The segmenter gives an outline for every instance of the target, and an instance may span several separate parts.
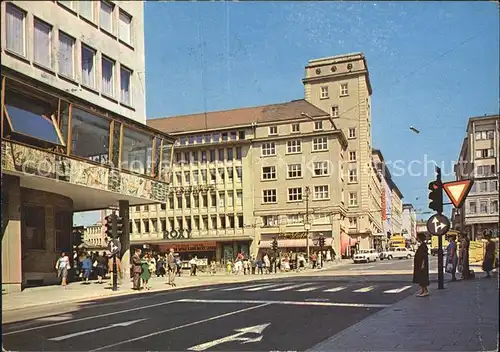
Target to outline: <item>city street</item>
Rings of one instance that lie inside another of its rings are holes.
[[[416,291],[409,275],[343,275],[344,271],[352,272],[387,268],[404,272],[411,267],[412,260],[338,266],[334,269],[316,273],[314,277],[276,278],[270,276],[270,280],[192,288],[160,293],[145,293],[141,296],[116,298],[81,305],[71,304],[7,312],[16,316],[17,321],[3,326],[4,347],[9,350],[120,350],[125,351],[148,350],[306,350],[354,324],[412,294]]]

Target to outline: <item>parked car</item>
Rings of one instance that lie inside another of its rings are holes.
[[[390,260],[393,259],[401,259],[405,258],[409,259],[413,257],[414,257],[415,253],[409,249],[407,248],[401,248],[395,247],[397,248],[390,248],[389,250],[385,251],[382,253],[380,258],[381,260],[386,259]]]
[[[354,263],[365,262],[376,261],[379,257],[377,250],[373,249],[367,249],[365,250],[361,250],[357,253],[355,254],[353,259]]]

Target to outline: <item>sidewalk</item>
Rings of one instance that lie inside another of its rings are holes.
[[[10,311],[47,305],[74,302],[80,302],[111,297],[134,295],[139,295],[145,292],[158,292],[179,289],[201,286],[244,282],[256,280],[266,280],[278,278],[297,277],[309,275],[343,265],[341,264],[325,264],[324,268],[315,270],[307,269],[301,272],[281,272],[276,274],[262,275],[229,275],[220,271],[214,275],[203,273],[193,277],[186,273],[182,276],[176,278],[177,287],[173,288],[166,284],[168,278],[164,277],[152,277],[149,282],[150,290],[146,291],[136,291],[132,290],[132,284],[130,280],[123,280],[117,292],[112,291],[109,284],[110,280],[105,280],[105,283],[99,285],[95,280],[86,285],[79,282],[70,283],[67,287],[55,286],[47,286],[28,288],[21,292],[17,293],[2,294],[2,311]]]
[[[496,273],[492,279],[483,279],[484,273],[479,273],[478,278],[469,281],[445,282],[445,290],[437,290],[437,284],[433,283],[430,288],[430,297],[420,298],[413,295],[371,316],[312,348],[311,351],[490,351],[496,351],[498,346],[499,315],[498,277]]]

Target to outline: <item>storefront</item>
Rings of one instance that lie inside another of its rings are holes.
[[[342,258],[350,258],[356,251],[358,247],[358,242],[357,240],[352,238],[347,234],[343,232],[341,234],[341,254]]]
[[[278,248],[280,252],[301,252],[306,253],[307,249],[307,236],[305,232],[299,233],[271,234],[261,235],[261,240],[259,243],[259,255],[262,255],[272,249],[272,242],[276,236],[278,243]],[[320,249],[319,244],[319,239],[322,235],[325,239],[324,250],[332,249],[334,242],[331,231],[324,231],[322,232],[311,232],[309,235],[309,244],[310,252],[317,251]]]

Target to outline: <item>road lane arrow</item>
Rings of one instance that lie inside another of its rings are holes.
[[[211,348],[217,345],[229,342],[233,342],[238,341],[244,344],[250,343],[257,342],[261,341],[263,337],[262,335],[255,338],[243,337],[242,336],[248,333],[261,334],[264,330],[271,323],[266,323],[268,324],[263,324],[239,329],[235,329],[236,334],[231,335],[218,339],[201,344],[189,348],[186,350],[193,351],[203,351]]]
[[[126,327],[139,322],[146,320],[146,318],[142,319],[112,324],[104,327],[87,330],[74,333],[66,335],[51,338],[48,340],[55,341],[62,341],[70,338],[79,336],[92,333],[117,327]]]

